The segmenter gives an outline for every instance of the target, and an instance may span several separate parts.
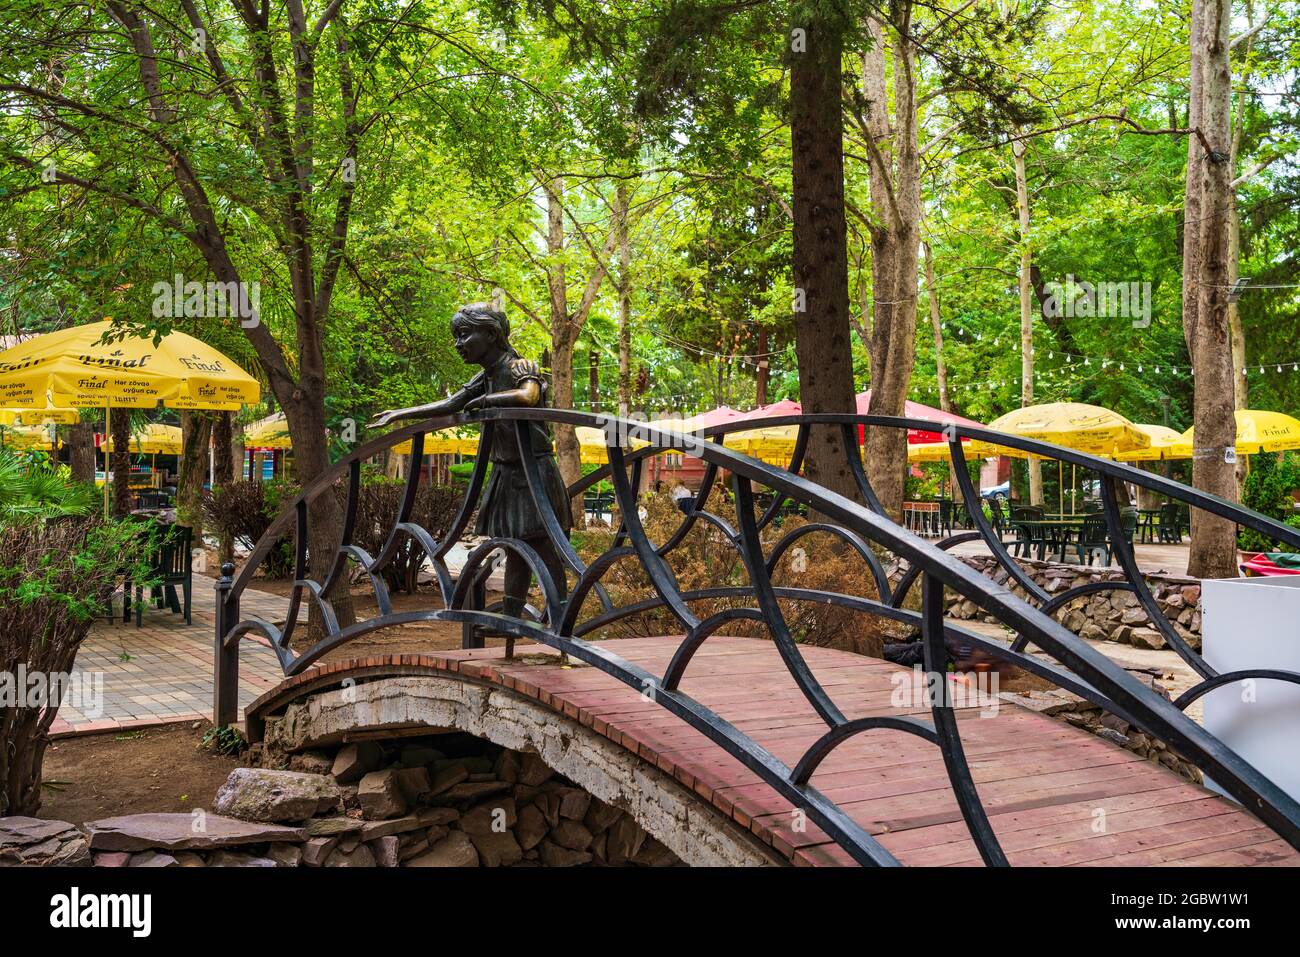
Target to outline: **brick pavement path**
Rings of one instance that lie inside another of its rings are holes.
[[[93,688],[102,680],[102,691],[64,704],[50,730],[53,736],[211,718],[213,699],[212,653],[215,625],[215,591],[211,579],[196,577],[192,598],[192,625],[186,626],[181,614],[147,605],[140,629],[131,621],[118,620],[97,622],[80,648],[74,667],[74,678]],[[241,708],[284,678],[276,658],[267,646],[251,637],[241,642]],[[242,613],[282,621],[288,604],[285,598],[248,589],[241,596]],[[101,713],[93,715],[95,696],[101,697]]]

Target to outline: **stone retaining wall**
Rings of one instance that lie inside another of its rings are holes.
[[[1165,642],[1159,631],[1155,629],[1134,593],[1118,590],[1096,592],[1078,597],[1057,611],[1055,618],[1084,639],[1108,640],[1151,649],[1165,648]],[[1161,573],[1148,573],[1144,577],[1160,609],[1179,635],[1198,651],[1201,645],[1200,583],[1198,579]],[[1123,572],[1116,568],[1107,569],[1045,562],[1029,559],[1017,559],[1019,563],[1039,586],[1053,596],[1083,584],[1096,581],[1124,581]],[[960,560],[999,584],[1005,584],[1020,597],[1025,597],[1024,591],[992,556],[960,556]],[[947,595],[949,617],[960,619],[980,618],[993,623],[997,619],[986,615],[970,600],[950,591]]]

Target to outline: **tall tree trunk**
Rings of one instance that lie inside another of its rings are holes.
[[[545,185],[547,200],[547,229],[546,238],[549,260],[547,276],[551,321],[552,404],[558,408],[573,408],[573,354],[580,327],[569,313],[567,299],[566,274],[564,259],[565,241],[563,200],[564,182],[558,176]],[[580,448],[573,426],[557,425],[555,429],[557,461],[561,475],[566,485],[572,485],[581,478]],[[583,520],[581,501],[570,500],[570,505],[574,526],[580,528]]]
[[[768,352],[768,335],[766,327],[759,325],[757,333],[757,350],[758,354],[756,384],[756,405],[760,407],[767,404],[767,396],[770,367]]]
[[[614,210],[619,262],[618,291],[619,362],[618,415],[625,418],[630,408],[631,383],[630,376],[631,294],[631,258],[628,220],[630,200],[626,183],[620,179],[616,188]]]
[[[1231,83],[1229,52],[1231,13],[1230,0],[1206,0],[1202,37],[1203,95],[1200,124],[1212,153],[1203,156],[1204,182],[1194,361],[1194,435],[1193,484],[1200,489],[1233,501],[1238,497],[1234,464],[1225,460],[1227,451],[1235,447],[1234,389],[1228,315],[1229,225],[1231,208],[1230,119]],[[1237,575],[1235,523],[1193,509],[1189,574],[1203,579]]]
[[[910,38],[910,3],[901,3],[893,8],[892,20],[894,122],[891,128],[885,74],[885,32],[877,21],[871,20],[872,45],[863,58],[868,133],[870,141],[870,192],[879,225],[872,226],[872,280],[874,301],[871,358],[871,414],[902,416],[915,358],[920,208],[920,174],[914,72],[914,49]],[[906,432],[897,428],[868,429],[866,465],[873,487],[887,513],[900,521],[906,468]]]
[[[113,447],[112,455],[105,457],[110,460],[109,468],[113,475],[111,513],[114,518],[123,518],[131,511],[132,497],[129,485],[130,461],[130,410],[123,408],[110,410],[110,431]]]
[[[1188,154],[1184,193],[1182,303],[1184,335],[1188,353],[1194,364],[1196,347],[1198,296],[1197,280],[1200,274],[1202,229],[1202,207],[1204,184],[1204,167],[1208,162],[1199,138],[1193,133],[1188,135]],[[1201,128],[1205,77],[1205,53],[1204,30],[1206,7],[1213,0],[1192,0],[1189,33],[1190,58],[1189,63],[1188,128],[1194,131]]]
[[[181,411],[182,451],[180,458],[180,472],[177,490],[177,511],[178,521],[192,528],[195,548],[201,543],[203,529],[201,503],[203,486],[208,466],[208,453],[212,431],[212,418],[208,413]]]
[[[807,25],[806,49],[793,51],[791,65],[791,129],[793,152],[793,266],[796,297],[794,320],[802,412],[807,413],[851,413],[855,410],[849,316],[847,246],[844,199],[843,130],[841,101],[842,37],[836,27],[815,18]],[[805,462],[805,474],[826,488],[860,500],[848,465],[845,448],[839,427],[817,427],[811,434]]]
[[[1021,405],[1025,408],[1034,404],[1034,372],[1031,269],[1032,265],[1032,252],[1029,240],[1030,226],[1030,212],[1025,161],[1026,146],[1024,139],[1012,142],[1015,173],[1020,249],[1020,265],[1018,279],[1020,307],[1021,372]],[[1027,461],[1031,504],[1037,506],[1044,502],[1041,460],[1031,457]]]
[[[73,480],[79,482],[94,483],[96,476],[96,465],[94,439],[95,426],[88,422],[80,422],[70,426],[68,430],[68,442],[70,453],[70,467]]]
[[[225,411],[215,413],[212,428],[213,465],[213,485],[218,486],[225,486],[234,480],[234,462],[232,452],[232,413]]]
[[[234,474],[236,480],[243,480],[245,473],[245,462],[246,450],[244,442],[244,428],[242,424],[232,421],[232,429],[231,452]]]
[[[935,349],[937,385],[941,412],[952,413],[952,406],[948,392],[946,363],[944,355],[944,340],[942,328],[941,309],[939,301],[931,249],[927,241],[922,243],[928,307]],[[964,501],[961,490],[956,478],[956,465],[950,462],[949,467],[951,492],[954,502]]]

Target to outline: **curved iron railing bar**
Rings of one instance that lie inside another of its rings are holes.
[[[1300,847],[1300,806],[1220,742],[1079,639],[1023,601],[956,560],[864,508],[801,477],[778,470],[712,443],[704,443],[702,457],[732,471],[733,477],[762,482],[775,491],[795,497],[913,563],[926,563],[927,576],[974,600],[1015,630],[1036,632],[1034,641],[1042,650],[1134,712],[1134,724],[1162,740],[1212,776],[1230,794],[1242,801],[1291,845]],[[1192,492],[1178,493],[1166,479],[1071,452],[1047,447],[1040,453],[1113,472],[1158,490],[1168,485],[1172,497],[1185,500]],[[1195,494],[1211,510],[1270,535],[1276,525],[1279,540],[1290,541],[1297,536],[1290,530],[1215,497]],[[565,410],[488,410],[473,421],[534,418],[571,424],[590,424],[592,417]],[[248,566],[235,582],[224,568],[218,591],[226,596],[219,608],[219,620],[238,617],[238,593],[254,571]],[[352,455],[365,457],[419,430],[441,425],[440,420],[427,420],[364,445]],[[740,737],[723,745],[727,753],[741,752],[741,761],[755,760],[756,746]],[[305,500],[315,496],[341,472],[333,466],[299,497]],[[229,676],[219,672],[218,689],[226,692],[226,709],[232,694]],[[878,423],[924,428],[935,424],[903,419]],[[1035,446],[1034,442],[1009,437],[994,439],[1012,447]],[[272,523],[272,533],[281,534],[292,516],[288,512]],[[629,662],[609,666],[631,685]],[[493,620],[481,613],[445,612],[469,620]],[[255,550],[265,554],[275,539],[269,533]],[[553,645],[570,645],[577,641],[551,635]],[[664,701],[665,707],[678,714],[677,701]],[[658,430],[646,429],[653,442],[662,438]],[[790,787],[788,780],[771,782],[779,790]],[[836,420],[836,416],[811,416],[808,420]],[[976,438],[987,430],[967,429]],[[382,628],[383,620],[364,623]],[[626,472],[621,483],[626,497]]]
[[[1300,685],[1300,674],[1293,672],[1274,669],[1247,669],[1226,673],[1219,673],[1199,683],[1186,691],[1173,702],[1175,707],[1184,710],[1192,703],[1210,691],[1236,681],[1248,679],[1270,679]]]
[[[632,463],[631,475],[629,480],[634,500],[638,490],[641,486],[642,466],[645,457],[635,459]],[[626,512],[620,514],[620,524],[616,531],[612,547],[621,547],[628,536],[626,517]],[[615,482],[611,473],[611,483]]]
[[[1041,603],[1047,601],[1049,596],[1013,558],[983,513],[981,500],[971,481],[960,439],[954,436],[949,443],[953,466],[952,471],[962,491],[962,495],[968,514],[985,543],[997,561],[1028,594]]]
[[[764,621],[761,610],[750,608],[730,608],[709,616],[679,644],[659,683],[661,687],[668,690],[677,690],[688,665],[695,653],[720,627],[733,621],[745,619]]]
[[[805,784],[825,758],[842,742],[864,731],[880,729],[895,730],[918,736],[935,745],[940,743],[933,725],[909,716],[877,716],[850,720],[829,730],[804,753],[794,770],[792,780],[797,784]]]
[[[471,593],[473,580],[478,569],[494,551],[513,551],[526,561],[543,592],[548,622],[555,622],[561,619],[561,602],[558,591],[548,569],[535,549],[520,539],[503,537],[489,539],[475,547],[467,557],[450,604],[451,609],[460,608]]]
[[[937,741],[947,769],[950,783],[970,833],[986,866],[1008,866],[1008,862],[988,819],[969,769],[952,705],[947,676],[948,657],[944,640],[944,609],[943,584],[928,574],[922,580],[922,635],[924,660],[928,679],[936,678],[938,694],[930,694],[930,710]]]
[[[342,550],[356,559],[367,575],[371,583],[372,591],[376,598],[377,608],[380,616],[387,615],[392,612],[392,606],[389,591],[381,576],[377,575],[371,568],[373,561],[369,553],[359,546],[355,545],[345,545]]]
[[[231,628],[220,644],[226,648],[237,648],[238,642],[243,636],[252,632],[259,632],[266,638],[270,648],[276,656],[284,673],[288,675],[295,659],[292,651],[279,642],[281,631],[275,625],[260,618],[252,617],[242,620]]]
[[[738,543],[761,611],[781,657],[797,686],[821,718],[832,726],[847,720],[809,668],[790,633],[767,571],[754,513],[752,493],[749,482],[733,471],[732,483],[740,534]]]
[[[1044,678],[1135,725],[1125,710],[1096,689],[1053,661],[1013,650],[1010,644],[957,625],[945,619],[945,638],[987,652],[996,658]],[[779,599],[840,606],[920,628],[921,613],[883,604],[874,600],[848,594],[774,585],[774,592]],[[574,629],[574,637],[582,637],[625,618],[662,608],[664,602],[656,596],[632,604],[621,606],[613,612],[588,619]],[[682,596],[687,602],[750,597],[751,590],[737,585],[685,591]]]
[[[289,609],[287,614],[285,626],[281,633],[281,640],[284,647],[288,648],[297,623],[298,613],[301,605],[302,583],[308,576],[307,572],[308,502],[300,498],[294,505],[295,522],[296,526],[294,552],[294,582],[291,588]]]
[[[670,611],[688,634],[699,626],[699,620],[680,599],[680,589],[670,565],[657,552],[646,536],[638,513],[634,490],[629,485],[628,478],[623,466],[622,449],[616,445],[608,445],[607,449],[612,469],[612,478],[616,496],[623,514],[623,526],[654,590],[663,598]],[[614,547],[621,547],[620,536],[615,538]]]
[[[586,566],[575,550],[560,524],[544,486],[534,450],[531,432],[526,423],[515,423],[516,436],[522,464],[536,510],[543,522],[548,538],[563,564],[580,576]],[[571,498],[566,498],[566,505],[571,506]]]
[[[437,570],[444,603],[448,603],[452,592],[450,572],[445,563],[445,557],[455,543],[461,538],[478,503],[488,469],[491,451],[496,438],[493,422],[483,422],[478,453],[475,459],[475,464],[463,499],[455,517],[445,533],[434,554],[428,557]]]
[[[856,424],[841,423],[841,432],[845,456],[855,483],[868,508],[880,515],[886,514],[866,474],[862,459],[862,451],[858,443]]]
[[[378,570],[384,568],[395,557],[399,543],[400,526],[409,521],[417,494],[421,471],[419,467],[409,468],[406,484],[394,526],[375,559]],[[412,438],[411,461],[417,463],[422,459],[425,432],[417,432]]]
[[[347,565],[349,553],[346,548],[351,545],[354,532],[358,507],[361,467],[361,460],[353,460],[349,472],[344,520],[340,541],[333,563],[322,585],[322,590],[325,595],[330,595]]]
[[[791,460],[787,470],[795,474],[801,471],[809,439],[810,430],[808,426],[801,423],[796,434],[796,439]],[[773,500],[757,524],[760,531],[766,528],[775,518],[786,501],[786,497],[778,493],[774,495]]]
[[[713,486],[716,480],[718,470],[716,465],[708,463],[705,468],[705,472],[701,479],[700,488],[692,498],[691,504],[675,532],[656,550],[662,557],[675,549],[686,537],[695,523],[698,514],[703,513]]]
[[[604,572],[619,560],[636,555],[635,549],[629,545],[607,550],[591,562],[577,582],[566,601],[565,611],[557,632],[564,637],[573,636],[577,617],[589,591],[598,586],[600,579]],[[607,615],[618,611],[612,605],[604,610]]]
[[[896,607],[901,607],[916,580],[923,570],[920,566],[910,564],[901,577],[893,592],[891,603]],[[958,533],[948,537],[935,543],[936,548],[945,551],[957,545],[970,541],[983,540],[984,536],[978,530]]]
[[[1100,483],[1108,532],[1114,554],[1153,626],[1159,630],[1168,645],[1202,678],[1212,677],[1218,672],[1205,662],[1201,655],[1194,651],[1172,627],[1154,599],[1138,567],[1131,548],[1129,548],[1123,532],[1114,485],[1114,477],[1103,477]]]
[[[815,532],[823,532],[845,540],[867,564],[873,576],[878,592],[878,597],[883,603],[891,604],[891,591],[885,569],[869,546],[857,535],[839,526],[823,523],[811,523],[794,529],[773,545],[766,560],[766,568],[769,576],[773,573],[779,560],[792,544],[800,538]]]
[[[394,532],[404,532],[412,538],[426,557],[431,556],[440,546],[429,531],[416,522],[397,522],[394,526]],[[440,593],[446,602],[446,595],[450,594],[452,587],[450,572],[442,561],[435,561],[430,558],[438,583]]]

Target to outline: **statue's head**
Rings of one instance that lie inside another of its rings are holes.
[[[510,325],[507,316],[489,303],[480,302],[464,305],[456,312],[451,321],[452,335],[457,336],[463,332],[481,330],[489,334],[493,343],[501,348],[507,348],[510,332]]]

